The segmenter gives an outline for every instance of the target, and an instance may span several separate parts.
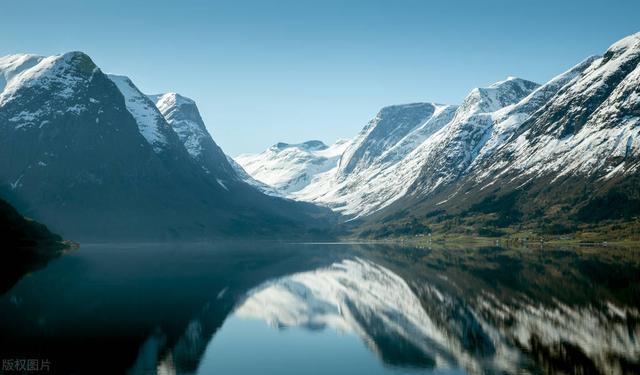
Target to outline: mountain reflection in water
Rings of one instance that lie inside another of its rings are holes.
[[[518,373],[640,373],[640,258],[638,251],[627,249],[513,249],[491,248],[434,249],[387,245],[308,245],[259,243],[255,244],[189,245],[117,249],[90,247],[55,260],[44,269],[26,277],[0,299],[0,348],[4,358],[49,358],[59,372],[152,373],[267,373],[275,368],[269,355],[287,356],[276,348],[297,348],[295,355],[278,359],[290,373],[417,372]],[[324,340],[329,346],[311,345],[303,357],[299,352],[308,344]],[[341,365],[312,364],[314,356]],[[332,344],[343,353],[330,351]]]

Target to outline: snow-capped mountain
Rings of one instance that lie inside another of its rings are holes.
[[[528,121],[523,123],[517,137],[513,137],[511,145],[497,157],[511,159],[511,169],[535,176],[551,173],[559,177],[574,173],[589,175],[595,174],[607,180],[615,175],[635,171],[640,140],[640,116],[637,111],[640,106],[640,33],[628,37],[612,45],[602,57],[587,60],[585,69],[556,95],[544,108]]]
[[[200,238],[236,235],[271,235],[287,232],[287,237],[306,232],[307,225],[326,225],[317,217],[325,214],[313,206],[267,196],[243,181],[207,132],[193,101],[174,94],[158,96],[158,106],[126,77],[104,74],[87,55],[78,51],[56,56],[14,55],[0,58],[0,181],[3,185],[3,196],[29,216],[41,220],[60,233],[73,239],[141,239]]]
[[[457,208],[458,212],[483,199],[513,191],[540,190],[550,184],[563,187],[558,195],[571,200],[575,195],[566,191],[583,184],[593,196],[606,194],[611,187],[617,189],[615,194],[628,195],[634,188],[639,166],[640,131],[638,126],[640,34],[634,34],[612,45],[602,57],[591,57],[542,85],[518,78],[511,77],[484,88],[474,88],[459,106],[448,106],[423,103],[393,106],[382,109],[353,140],[341,156],[337,167],[316,174],[300,189],[285,191],[288,197],[327,206],[350,217],[364,217],[383,210],[382,216],[405,217],[425,212]],[[279,176],[290,172],[285,164],[273,166],[266,162],[258,162],[260,166],[246,169],[249,174],[260,173],[260,179],[268,184]],[[584,206],[585,200],[576,200],[576,207]],[[523,187],[539,184],[537,189]],[[538,202],[550,202],[545,197]]]
[[[234,160],[250,175],[255,179],[274,188],[278,192],[284,195],[290,194],[300,190],[310,183],[311,179],[317,174],[328,171],[336,166],[341,154],[349,146],[350,142],[346,140],[339,140],[330,146],[325,145],[322,141],[313,140],[298,144],[277,143],[265,151],[259,154],[244,154],[237,156]]]
[[[164,93],[166,94],[152,95],[148,96],[154,103],[162,115],[175,132],[191,157],[202,167],[207,174],[213,174],[222,184],[231,180],[237,180],[240,176],[236,175],[235,169],[230,164],[226,156],[210,135],[201,117],[195,101],[176,93]]]
[[[303,189],[289,194],[292,198],[321,204],[347,215],[359,217],[368,215],[390,204],[407,193],[425,165],[445,171],[447,176],[438,176],[434,184],[443,183],[446,178],[452,179],[471,162],[492,123],[491,112],[515,103],[538,86],[532,82],[511,77],[488,87],[474,89],[460,106],[428,103],[418,103],[385,107],[369,123],[342,154],[337,168],[318,174]],[[458,165],[454,168],[450,168],[455,158]],[[266,169],[263,173],[272,173]]]
[[[496,207],[503,197],[509,197],[510,215],[526,221],[544,217],[554,220],[568,218],[573,220],[590,221],[605,219],[628,219],[640,213],[638,202],[638,169],[640,161],[640,95],[640,33],[629,36],[612,45],[602,57],[592,57],[550,81],[515,105],[494,113],[492,130],[475,159],[459,178],[437,192],[427,190],[434,178],[434,171],[428,167],[421,169],[421,174],[412,187],[412,195],[404,197],[393,210],[404,210],[420,201],[419,210],[429,211],[434,209],[465,210],[483,200]]]
[[[416,103],[412,104],[384,107],[368,124],[355,139],[353,143],[344,153],[341,158],[338,173],[343,177],[357,169],[367,168],[378,158],[419,127],[423,129],[426,121],[434,116],[437,110],[442,111],[442,107],[429,103]],[[432,124],[424,133],[429,134],[436,130]]]
[[[539,86],[532,82],[509,76],[507,80],[498,82],[486,88],[477,88],[471,91],[457,110],[452,120],[439,132],[416,148],[412,157],[419,159],[422,163],[419,173],[421,191],[428,194],[440,186],[455,182],[480,153],[493,129],[494,123],[493,117],[494,113],[508,106],[515,104],[535,90]]]
[[[352,216],[366,215],[382,207],[401,195],[415,176],[411,171],[411,161],[408,157],[414,148],[436,133],[451,120],[456,110],[457,106],[439,105],[428,103],[384,107],[377,115],[362,131],[343,155],[338,168],[316,177],[308,187],[291,196],[297,199],[306,200],[328,206],[344,214]],[[400,130],[396,131],[391,140],[384,140],[385,129],[400,119],[401,121]],[[377,126],[382,126],[383,130],[379,131]]]
[[[311,185],[295,197],[325,204],[348,215],[359,217],[370,214],[387,206],[410,191],[413,184],[426,167],[433,171],[429,176],[433,179],[420,188],[434,188],[443,183],[454,179],[473,159],[492,124],[490,112],[514,103],[537,87],[535,83],[511,77],[486,88],[473,89],[460,106],[432,106],[435,110],[426,112],[427,117],[417,118],[401,138],[395,135],[382,151],[371,149],[371,145],[386,144],[376,139],[387,133],[384,127],[379,133],[376,128],[381,124],[390,128],[397,120],[393,118],[382,122],[388,109],[383,109],[362,132],[358,139],[374,138],[372,141],[354,142],[356,149],[346,151],[341,162],[341,167],[336,176],[324,176],[316,180],[318,185]],[[349,169],[349,165],[353,164],[353,155],[363,155],[357,168]],[[413,112],[415,105],[390,107],[396,111],[400,110]],[[401,121],[397,128],[405,129],[405,123]],[[378,132],[379,137],[371,137]],[[404,114],[403,119],[411,115]]]
[[[195,158],[199,157],[203,152],[205,140],[210,138],[194,101],[176,93],[164,93],[166,94],[150,95],[147,96],[155,105],[166,121],[170,124],[185,146],[190,155]]]

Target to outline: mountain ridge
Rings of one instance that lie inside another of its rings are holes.
[[[640,214],[640,200],[634,192],[639,189],[640,109],[640,33],[635,33],[611,45],[602,56],[591,56],[542,85],[516,77],[509,77],[486,87],[473,89],[460,105],[449,106],[443,121],[427,131],[427,126],[436,116],[431,103],[422,103],[423,112],[412,119],[410,110],[419,107],[419,103],[384,107],[360,132],[341,156],[337,168],[316,174],[302,190],[288,193],[289,197],[326,206],[345,215],[344,220],[361,220],[368,233],[393,233],[384,227],[411,227],[415,222],[423,223],[419,232],[429,231],[429,226],[461,218],[473,232],[483,225],[494,228],[496,233],[506,226],[534,225],[571,231],[589,219],[589,215],[601,216],[594,207],[599,207],[609,220],[629,220]]]
[[[126,77],[105,75],[85,53],[73,52],[49,57],[0,57],[0,74],[5,82],[0,97],[0,180],[7,192],[7,197],[25,213],[45,223],[66,237],[81,240],[161,240],[221,238],[238,235],[269,238],[311,236],[326,232],[331,220],[329,212],[305,203],[267,196],[238,177],[223,153],[206,132],[206,140],[211,152],[203,159],[194,158],[169,122],[154,103]],[[191,109],[179,107],[182,115]]]

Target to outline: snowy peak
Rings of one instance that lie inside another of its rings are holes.
[[[212,142],[211,138],[200,115],[199,111],[196,104],[193,100],[172,92],[156,95],[148,95],[162,115],[177,134],[192,158],[200,158],[205,148],[205,143]]]
[[[387,148],[395,144],[432,117],[436,111],[438,105],[431,103],[413,103],[411,104],[389,106],[381,109],[373,120],[369,122],[356,138],[353,143],[344,153],[339,164],[339,172],[343,177],[358,168],[365,168],[376,158],[382,155]]]
[[[536,83],[515,77],[508,77],[506,80],[497,82],[487,87],[473,89],[470,93],[464,100],[459,109],[461,115],[468,116],[479,113],[487,113],[496,111],[506,106],[516,103],[540,86]]]
[[[54,118],[64,117],[75,118],[97,106],[98,101],[93,99],[102,95],[103,85],[107,79],[89,57],[81,52],[72,52],[46,57],[31,55],[13,55],[0,58],[0,81],[2,90],[0,94],[0,108],[4,108],[4,115],[6,123],[11,123],[13,128],[25,131],[37,126],[41,127],[52,122]]]
[[[637,88],[640,83],[638,76],[640,72],[640,33],[627,37],[612,45],[601,58],[595,59],[571,84],[563,88],[532,125],[531,135],[547,134],[559,139],[579,133],[589,122],[597,126],[612,127],[618,125],[625,120],[624,112],[630,114],[634,112],[634,106],[638,106],[637,93]]]
[[[145,95],[127,77],[115,75],[108,75],[109,79],[114,82],[124,97],[127,109],[134,117],[138,125],[140,132],[157,153],[171,150],[180,154],[185,151],[184,155],[196,161],[199,166],[208,174],[218,178],[218,184],[227,188],[222,181],[227,181],[239,179],[224,154],[215,143],[209,134],[200,115],[196,104],[193,100],[173,92],[156,95]]]
[[[509,139],[539,110],[550,103],[551,99],[564,87],[568,85],[590,66],[600,56],[591,56],[565,72],[553,78],[549,81],[536,89],[517,103],[513,105],[507,106],[491,114],[493,121],[493,128],[491,136],[481,150],[478,158],[474,162],[476,165],[482,161],[498,148],[506,144]]]
[[[513,113],[525,113],[529,115],[536,111],[549,101],[559,90],[586,70],[600,56],[591,56],[580,63],[568,70],[553,78],[548,82],[541,86],[540,86],[512,107],[507,106],[504,111],[500,111],[499,114],[502,112]]]
[[[633,34],[628,36],[616,42],[609,47],[605,54],[605,58],[607,54],[618,55],[626,52],[632,50],[636,50],[640,49],[640,32]]]
[[[170,124],[182,121],[188,121],[202,128],[205,128],[204,123],[194,100],[173,92],[156,95],[149,95],[149,97],[155,104],[159,111],[160,111]]]
[[[281,194],[286,195],[296,192],[306,187],[315,176],[335,168],[340,157],[344,151],[351,143],[347,140],[339,140],[329,147],[320,141],[314,140],[298,144],[278,143],[259,154],[243,154],[236,157],[235,161],[251,176],[262,183],[271,186]]]
[[[67,99],[73,96],[77,89],[82,88],[82,85],[92,78],[99,70],[90,58],[82,52],[70,52],[65,54],[46,57],[31,55],[13,55],[2,58],[3,68],[3,90],[0,96],[0,106],[19,96],[18,90],[33,88],[44,88],[52,91],[55,96],[60,99]]]
[[[191,158],[204,170],[207,175],[215,177],[218,184],[226,190],[230,187],[231,181],[238,181],[245,180],[243,175],[229,162],[227,157],[214,141],[207,129],[202,119],[195,101],[189,98],[173,92],[155,95],[148,95],[149,99],[154,102],[163,117],[173,130]],[[257,186],[250,180],[246,180],[249,185]]]
[[[18,54],[14,55],[11,55],[0,57],[0,92],[2,92],[9,81],[14,77],[23,71],[31,68],[38,64],[45,57],[31,54]]]

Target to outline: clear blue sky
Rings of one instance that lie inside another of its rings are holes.
[[[195,99],[214,138],[227,153],[257,152],[278,141],[293,142],[318,139],[328,142],[355,135],[382,106],[417,101],[457,103],[474,87],[486,85],[512,75],[543,82],[590,55],[599,54],[617,39],[640,30],[640,0],[580,1],[374,1],[304,1],[114,1],[33,1],[3,1],[0,40],[0,54],[23,53],[53,54],[74,50],[87,52],[104,71],[128,75],[146,93],[175,91]]]

